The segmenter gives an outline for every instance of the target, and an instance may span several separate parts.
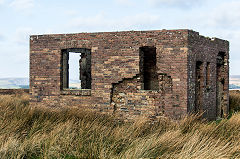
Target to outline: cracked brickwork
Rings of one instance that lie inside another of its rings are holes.
[[[150,118],[157,118],[161,116],[168,116],[177,119],[189,113],[198,112],[203,112],[205,117],[209,119],[214,119],[228,115],[228,105],[229,47],[228,41],[215,38],[215,39],[206,38],[191,30],[157,30],[155,31],[136,31],[114,32],[90,33],[68,34],[38,35],[34,35],[30,37],[30,102],[31,106],[55,108],[68,107],[77,107],[80,109],[88,109],[109,114],[113,114],[122,119],[130,120],[140,115],[146,116]],[[71,89],[65,88],[67,75],[64,60],[64,51],[69,50],[89,50],[87,56],[88,61],[80,60],[80,78],[84,79],[88,78],[83,85],[90,89]],[[87,74],[83,74],[85,67],[88,68]]]

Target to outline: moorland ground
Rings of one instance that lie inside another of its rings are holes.
[[[182,159],[195,158],[213,159],[218,158],[240,158],[240,113],[237,112],[240,110],[240,93],[235,91],[230,93],[230,101],[231,113],[228,119],[224,119],[216,121],[211,121],[202,120],[200,115],[196,115],[188,116],[179,121],[175,121],[165,118],[161,118],[157,121],[153,123],[143,118],[138,118],[135,122],[127,123],[114,119],[112,116],[104,115],[72,109],[64,110],[56,112],[51,112],[43,110],[31,109],[29,106],[29,100],[28,95],[4,95],[0,96],[0,159],[19,158],[63,158],[67,159],[82,158],[107,158],[111,159],[118,158],[178,158]]]

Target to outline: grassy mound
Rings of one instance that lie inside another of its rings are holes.
[[[63,158],[67,159],[82,158],[107,158],[111,159],[118,158],[178,158],[182,159],[191,158],[202,158],[206,159],[219,158],[240,158],[240,114],[236,113],[229,119],[225,119],[219,122],[211,122],[203,121],[197,116],[190,116],[178,122],[163,118],[153,124],[142,118],[133,123],[125,123],[114,120],[111,116],[102,115],[89,112],[84,112],[77,110],[66,110],[59,112],[48,112],[41,110],[30,109],[28,103],[28,96],[13,96],[5,95],[0,97],[0,159],[8,158]]]

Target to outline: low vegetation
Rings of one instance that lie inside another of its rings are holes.
[[[219,122],[209,122],[201,120],[199,116],[190,116],[177,122],[163,117],[153,124],[142,118],[133,123],[127,123],[116,121],[110,116],[75,110],[65,110],[61,112],[47,112],[43,110],[30,109],[28,103],[28,95],[18,96],[2,95],[0,98],[0,159],[8,158],[63,158],[67,159],[82,158],[108,158],[113,159],[124,158],[128,159],[133,158],[175,158],[179,159],[194,158],[212,159],[219,158],[240,158],[240,113],[234,113],[230,119],[224,119]],[[234,109],[239,110],[238,104],[240,95],[235,94],[231,94],[231,102]]]
[[[238,90],[233,90],[235,91],[230,91],[230,111],[231,113],[238,112],[240,111],[240,91]]]

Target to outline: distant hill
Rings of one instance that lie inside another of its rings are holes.
[[[25,88],[25,89],[29,88],[29,79],[27,78],[0,78],[0,89],[12,89]],[[229,85],[229,89],[240,89],[240,75],[231,75],[230,78]],[[78,80],[70,80],[70,87],[75,88],[80,88],[80,81]]]
[[[240,89],[240,86],[235,85],[233,84],[229,84],[229,89]]]
[[[232,75],[230,76],[229,85],[229,89],[240,89],[240,75]]]
[[[27,78],[0,78],[0,89],[18,89],[22,88],[27,89],[29,88],[29,79]],[[79,80],[70,80],[70,87],[73,88],[81,88],[81,85]]]
[[[0,78],[0,88],[5,89],[12,89],[25,88],[29,88],[29,79],[27,78]]]

